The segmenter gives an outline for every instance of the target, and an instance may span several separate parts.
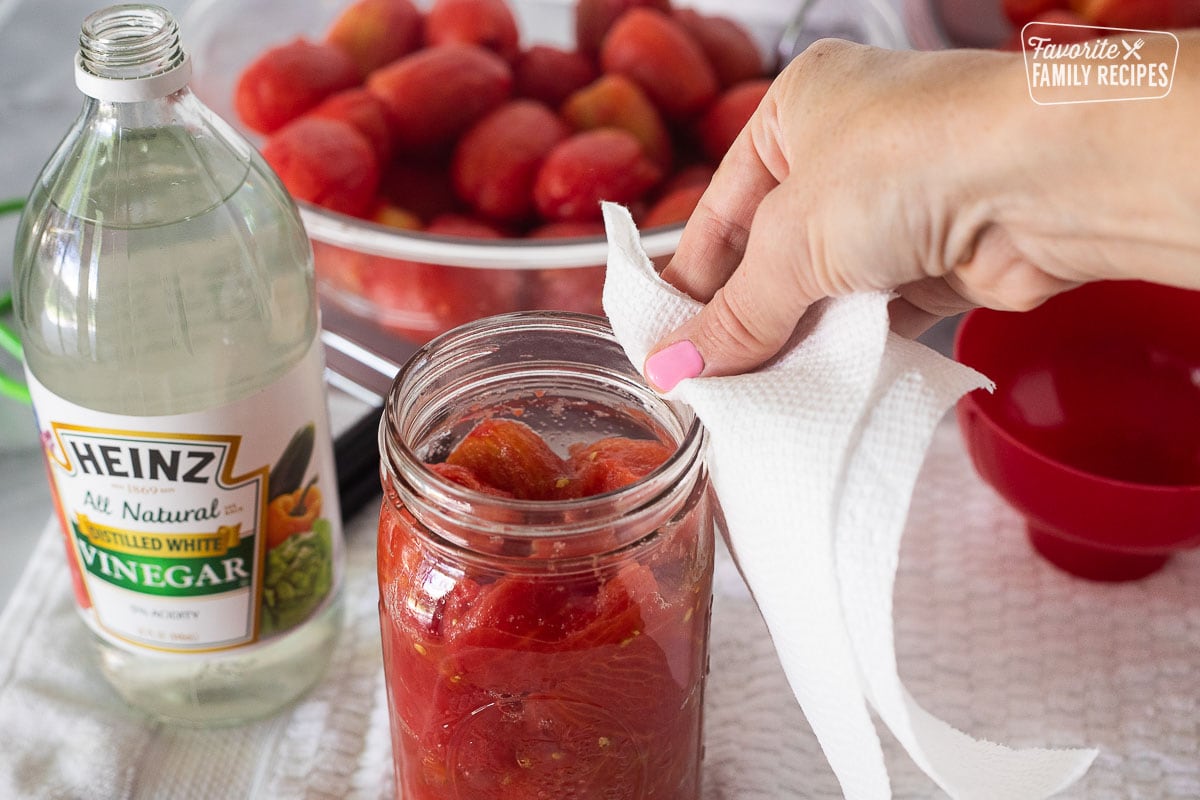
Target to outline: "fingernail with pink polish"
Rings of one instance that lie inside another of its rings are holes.
[[[704,362],[698,350],[690,341],[682,340],[663,349],[648,358],[645,363],[645,373],[652,385],[661,392],[668,392],[682,380],[699,376],[703,370]]]

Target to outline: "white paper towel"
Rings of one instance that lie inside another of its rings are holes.
[[[690,405],[710,431],[709,468],[728,523],[730,548],[763,616],[789,683],[848,799],[867,800],[892,797],[883,750],[868,709],[868,702],[917,764],[952,797],[1011,800],[1048,797],[1082,777],[1097,754],[1094,750],[1015,750],[968,737],[923,710],[903,688],[896,664],[892,601],[901,540],[913,486],[936,423],[961,393],[989,384],[983,376],[888,331],[887,294],[873,293],[824,302],[807,313],[792,343],[768,365],[748,375],[682,381],[670,395]],[[633,364],[642,364],[651,346],[699,310],[700,304],[660,280],[641,247],[635,226],[625,208],[607,203],[604,210],[610,246],[603,307]]]

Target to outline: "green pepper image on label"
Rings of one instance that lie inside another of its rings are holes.
[[[333,585],[333,549],[331,525],[328,520],[318,518],[309,532],[295,534],[267,553],[261,626],[263,635],[293,627],[309,617],[328,595]]]
[[[270,472],[266,540],[267,550],[262,597],[261,631],[264,635],[294,627],[310,616],[327,597],[334,584],[334,551],[332,527],[328,519],[322,517],[322,495],[318,486],[319,476],[315,476],[302,485],[312,457],[315,439],[315,426],[309,424],[298,429]]]

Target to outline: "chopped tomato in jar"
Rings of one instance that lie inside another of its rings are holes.
[[[614,525],[593,556],[558,558],[576,515],[586,520],[588,499],[611,496],[655,473],[676,451],[673,445],[654,439],[611,437],[572,444],[562,457],[530,427],[515,419],[487,419],[460,440],[441,463],[428,465],[434,480],[471,493],[480,504],[564,503],[564,541],[540,539],[481,555],[430,529],[392,496],[384,504],[380,522],[379,567],[384,657],[398,775],[397,795],[405,800],[695,800],[699,795],[702,708],[711,588],[712,524],[708,493],[701,490],[649,529],[630,532],[616,529],[644,523],[635,512]]]

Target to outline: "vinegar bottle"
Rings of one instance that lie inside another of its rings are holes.
[[[252,147],[189,91],[190,64],[170,13],[151,5],[121,5],[98,11],[84,20],[75,70],[84,108],[35,183],[15,240],[14,291],[27,372],[79,609],[97,640],[101,673],[128,702],[162,719],[197,725],[231,723],[268,714],[301,694],[322,675],[339,625],[343,548],[328,419],[311,250],[293,201]]]

